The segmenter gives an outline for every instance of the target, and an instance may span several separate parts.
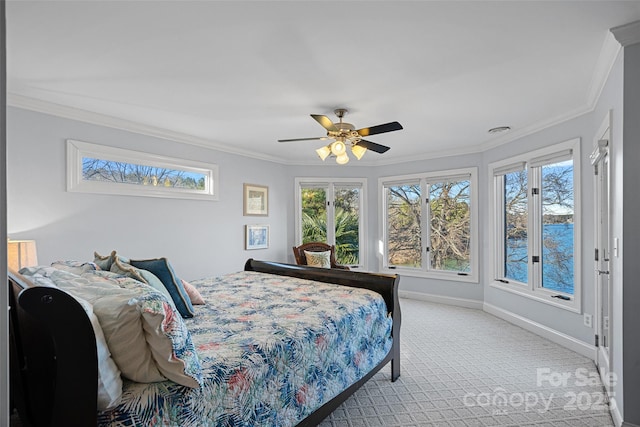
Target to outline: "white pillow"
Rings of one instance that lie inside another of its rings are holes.
[[[308,266],[318,267],[323,268],[327,268],[327,269],[331,268],[330,261],[330,257],[331,251],[316,252],[308,251],[304,251]]]

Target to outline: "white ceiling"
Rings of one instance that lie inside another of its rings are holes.
[[[323,136],[325,131],[309,114],[324,114],[337,121],[333,109],[346,106],[350,111],[345,120],[359,128],[398,120],[405,129],[366,138],[392,148],[386,154],[368,153],[360,164],[381,164],[479,151],[592,109],[618,47],[607,30],[640,19],[640,1],[295,1],[162,1],[7,1],[7,6],[7,55],[9,104],[134,130],[292,164],[321,164],[315,153],[322,141],[278,143],[277,139]],[[512,126],[511,132],[494,136],[487,132],[491,127]]]

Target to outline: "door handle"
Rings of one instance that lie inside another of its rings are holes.
[[[608,274],[610,274],[609,270],[596,270],[599,275]]]

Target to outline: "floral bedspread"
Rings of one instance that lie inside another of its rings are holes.
[[[255,272],[239,272],[216,278],[192,281],[204,298],[206,305],[196,306],[196,316],[185,320],[198,353],[203,371],[203,387],[189,388],[168,381],[149,384],[125,382],[121,404],[115,408],[99,414],[99,426],[148,426],[157,425],[180,426],[294,426],[305,417],[362,377],[384,358],[391,347],[391,321],[384,301],[380,295],[371,291]]]

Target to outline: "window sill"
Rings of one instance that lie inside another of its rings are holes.
[[[413,277],[426,278],[430,279],[451,281],[477,284],[479,283],[478,278],[471,274],[467,275],[459,275],[455,273],[426,272],[424,271],[398,267],[394,268],[384,267],[380,270],[381,273],[390,274],[397,274],[402,276]]]
[[[509,284],[500,282],[493,280],[489,286],[499,289],[522,296],[526,298],[550,305],[576,313],[581,313],[581,307],[580,302],[576,296],[572,296],[570,301],[567,301],[556,298],[552,298],[552,295],[556,295],[559,293],[544,290],[532,291],[523,285]]]

